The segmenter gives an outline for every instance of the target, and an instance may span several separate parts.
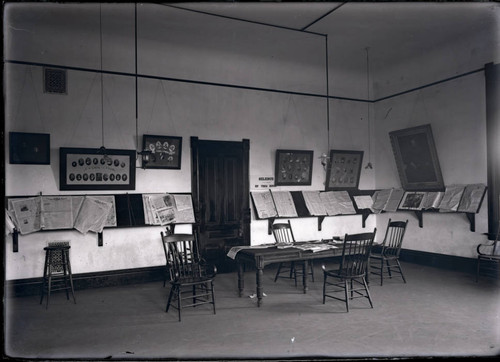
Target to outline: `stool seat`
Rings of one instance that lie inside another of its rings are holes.
[[[75,298],[69,254],[70,247],[69,242],[53,242],[48,244],[48,246],[44,248],[45,252],[45,260],[40,302],[41,305],[46,294],[46,308],[48,308],[49,301],[51,292],[60,290],[64,290],[69,301],[69,290],[71,292],[74,303],[76,304],[76,298]]]

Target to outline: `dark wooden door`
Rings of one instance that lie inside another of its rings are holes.
[[[192,190],[199,242],[202,255],[208,262],[216,265],[219,272],[227,272],[235,270],[235,262],[225,256],[230,248],[237,245],[250,245],[249,172],[249,139],[238,142],[200,140],[196,137],[191,137],[192,168]]]

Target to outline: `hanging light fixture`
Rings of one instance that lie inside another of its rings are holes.
[[[368,162],[365,167],[365,169],[373,169],[373,166],[371,162],[371,136],[370,115],[370,79],[369,58],[369,47],[366,47],[366,51],[367,77],[367,99],[368,97],[367,105],[367,109],[368,131]]]

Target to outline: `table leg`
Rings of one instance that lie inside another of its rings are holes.
[[[257,302],[259,308],[262,304],[263,294],[263,288],[262,284],[263,278],[263,268],[258,268],[256,272],[256,287],[257,297],[258,301]]]
[[[306,294],[308,289],[307,275],[308,265],[309,262],[306,260],[302,263],[303,273],[302,272],[303,280],[303,293]]]
[[[244,265],[241,261],[239,264],[238,262],[238,287],[239,297],[242,297],[244,288]]]

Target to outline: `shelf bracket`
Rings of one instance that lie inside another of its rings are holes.
[[[366,221],[368,217],[370,214],[370,212],[363,212],[361,213],[362,219],[362,227],[365,228],[366,226]]]
[[[12,235],[13,241],[13,252],[18,252],[19,250],[18,244],[19,238],[19,233],[17,229],[15,228],[14,227]]]
[[[98,235],[98,246],[101,247],[103,246],[103,232],[99,232]]]
[[[470,230],[471,232],[475,232],[475,214],[473,213],[465,213],[470,223]]]
[[[423,228],[423,212],[419,210],[415,210],[415,215],[416,215],[419,222],[419,227],[422,228]]]
[[[325,218],[325,216],[318,216],[318,231],[321,231],[322,229],[322,224]]]
[[[271,235],[272,233],[272,226],[274,222],[275,218],[269,218],[268,221],[268,235]]]

